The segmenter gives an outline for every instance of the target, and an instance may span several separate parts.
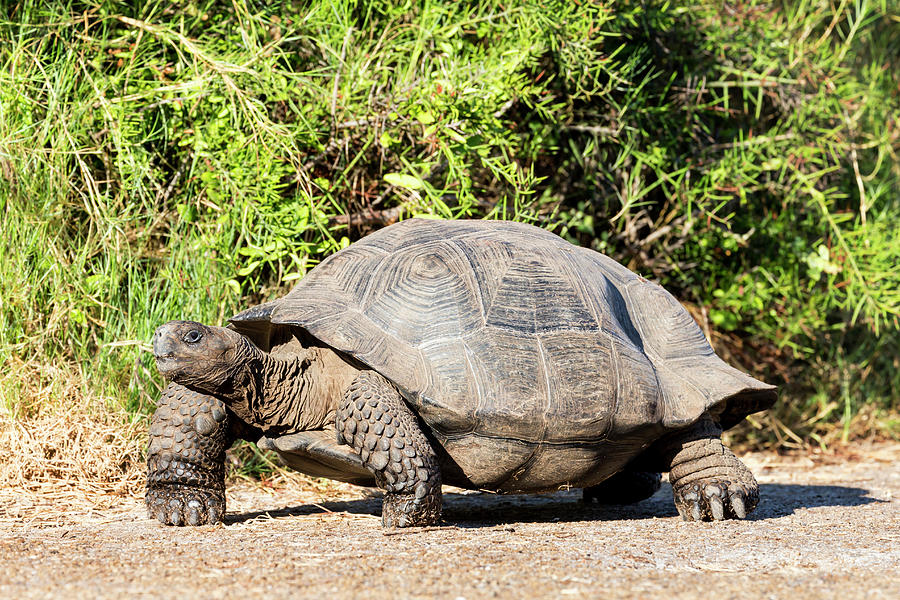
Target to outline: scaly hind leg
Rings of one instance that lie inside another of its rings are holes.
[[[669,479],[673,489],[676,508],[685,521],[722,520],[728,518],[744,519],[759,503],[759,487],[752,473],[721,441],[722,428],[710,420],[702,420],[687,430],[667,439],[663,451],[668,463]]]
[[[151,420],[148,455],[148,473],[145,500],[149,516],[169,525],[199,525],[216,523],[221,520],[225,512],[225,493],[224,474],[225,452],[237,438],[253,439],[252,433],[229,412],[221,401],[214,397],[193,391],[171,382],[163,392]]]
[[[435,454],[429,442],[419,427],[416,417],[407,406],[395,388],[382,376],[372,371],[364,371],[357,377],[346,391],[336,416],[337,442],[349,444],[360,456],[365,467],[374,474],[378,487],[385,491],[382,513],[383,527],[402,527],[430,525],[439,522],[442,506],[441,475]]]
[[[657,472],[652,472],[632,470],[626,469],[610,477],[599,484],[583,490],[583,498],[585,502],[595,501],[601,504],[610,505],[623,505],[632,504],[650,497],[661,488],[661,474]]]

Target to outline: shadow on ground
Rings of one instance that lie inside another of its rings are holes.
[[[635,504],[624,506],[601,505],[581,502],[581,490],[575,490],[548,494],[510,495],[445,493],[443,519],[447,522],[466,528],[488,527],[506,523],[521,522],[537,523],[600,520],[628,520],[678,516],[673,504],[671,486],[665,484],[653,497]],[[838,506],[853,507],[883,501],[869,496],[870,491],[862,488],[825,485],[760,484],[761,506],[747,519],[756,520],[776,518],[790,515],[801,509]],[[262,517],[277,518],[329,513],[344,513],[379,516],[381,511],[381,498],[371,498],[340,501],[328,501],[267,511],[258,511],[227,515],[225,524],[241,523]]]
[[[870,491],[862,488],[827,485],[767,484],[760,485],[761,500],[759,507],[750,518],[756,520],[781,517],[792,514],[799,509],[838,506],[851,507],[883,502],[887,501],[871,497]]]

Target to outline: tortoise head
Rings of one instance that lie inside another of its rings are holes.
[[[248,368],[254,354],[252,345],[245,337],[230,329],[208,326],[192,321],[171,321],[157,328],[152,340],[153,350],[159,372],[167,378],[186,387],[213,394],[227,394],[232,391]]]

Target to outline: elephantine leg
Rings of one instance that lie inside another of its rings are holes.
[[[711,421],[704,420],[674,438],[669,446],[669,480],[673,488],[676,507],[684,520],[693,521],[733,518],[743,519],[757,506],[759,499],[759,487],[752,473],[721,441],[721,428]]]
[[[193,391],[178,384],[170,383],[163,392],[151,421],[148,454],[148,475],[145,499],[150,517],[171,525],[197,525],[217,523],[225,513],[224,476],[225,452],[237,438],[236,425],[222,402],[214,397]]]
[[[585,502],[596,501],[601,504],[618,505],[632,504],[650,497],[661,488],[661,474],[654,472],[638,471],[626,469],[616,474],[597,485],[583,490],[583,497]]]
[[[435,453],[427,439],[419,427],[415,416],[406,405],[397,391],[384,377],[372,371],[364,371],[354,380],[345,393],[336,416],[337,442],[349,444],[360,456],[364,465],[375,475],[376,482],[385,492],[382,514],[383,527],[403,527],[429,525],[439,522],[442,507],[441,476]]]

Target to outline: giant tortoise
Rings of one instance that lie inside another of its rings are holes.
[[[312,475],[379,487],[384,493],[382,521],[386,528],[433,524],[441,518],[441,484],[509,494],[585,487],[586,496],[612,502],[637,501],[659,489],[660,472],[668,472],[678,512],[687,520],[743,518],[758,504],[758,485],[751,473],[721,441],[721,432],[776,401],[776,389],[734,369],[717,356],[690,315],[668,292],[600,253],[575,246],[536,226],[500,221],[445,221],[410,219],[377,231],[323,261],[283,298],[242,311],[224,328],[176,320],[159,327],[152,342],[159,372],[171,380],[151,423],[146,502],[151,516],[171,525],[212,523],[221,519],[224,511],[223,452],[238,437],[278,452],[288,465]]]

